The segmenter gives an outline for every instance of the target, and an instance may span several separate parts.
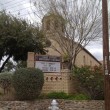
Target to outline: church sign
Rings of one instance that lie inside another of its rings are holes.
[[[35,57],[35,68],[39,68],[40,69],[44,72],[56,72],[54,73],[60,72],[61,66],[60,61],[61,63],[61,57],[57,56],[43,55],[38,55],[36,56]]]

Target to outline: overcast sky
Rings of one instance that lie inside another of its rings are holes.
[[[33,11],[35,11],[35,9],[32,5],[31,3],[30,5],[30,0],[0,0],[0,10],[5,9],[6,9],[7,12],[9,12],[14,15],[18,17],[20,17],[28,19],[32,21],[33,22],[40,21],[40,18],[38,16],[34,16]],[[103,51],[102,49],[102,45],[100,41],[100,43],[98,42],[94,42],[96,43],[92,43],[87,46],[86,49],[92,53],[98,60],[102,60],[102,55],[103,57],[102,53]]]

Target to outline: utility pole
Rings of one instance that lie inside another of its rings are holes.
[[[105,110],[110,110],[110,71],[109,67],[110,69],[109,62],[109,39],[108,24],[108,4],[107,0],[102,0],[102,14],[103,28],[103,59],[104,73],[104,86],[105,84],[104,88],[105,102]]]

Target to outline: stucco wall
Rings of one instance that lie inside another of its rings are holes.
[[[75,93],[76,92],[75,87],[75,83],[74,85],[75,81],[73,75],[71,74],[70,73],[68,70],[64,70],[62,71],[60,72],[62,73],[44,73],[44,84],[42,92],[43,93],[58,92],[64,92],[68,94],[71,93]]]
[[[80,67],[80,66],[85,65],[86,65],[91,66],[91,67],[96,65],[99,66],[100,65],[93,57],[89,55],[86,51],[82,50],[83,51],[80,51],[76,58],[76,65]],[[85,64],[84,63],[84,55],[85,57]]]
[[[82,49],[77,55],[75,64],[80,67],[86,65],[91,66],[92,66],[92,67],[96,65],[99,66],[100,65],[97,59],[90,53],[89,52],[88,50],[84,49]],[[50,47],[46,48],[48,51],[48,53],[46,54],[51,55],[58,56],[62,56],[63,59],[64,55],[62,50],[58,44],[59,43],[57,43],[53,40],[51,40],[52,44],[52,46],[53,46],[62,54],[60,54],[54,49],[52,48],[54,47]],[[85,65],[84,63],[84,55],[85,57]]]
[[[49,107],[52,100],[38,100],[36,101],[0,101],[0,110],[48,110],[48,106]],[[60,104],[58,105],[60,109],[65,110],[104,110],[104,101],[96,101],[98,100],[94,101],[95,100],[89,101],[80,101],[64,100],[58,100],[56,101]]]

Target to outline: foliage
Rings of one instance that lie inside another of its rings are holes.
[[[36,98],[40,95],[44,81],[44,78],[43,73],[40,69],[30,68],[21,68],[17,70],[16,70],[13,76],[13,85],[16,92],[16,95],[19,100],[32,100]]]
[[[80,93],[74,94],[69,94],[62,92],[51,92],[42,96],[43,98],[52,99],[62,99],[75,100],[86,100],[90,99],[88,95],[82,93],[78,94]],[[41,97],[41,96],[40,95],[40,97]]]
[[[79,82],[81,89],[83,89],[83,91],[85,91],[89,96],[90,94],[91,99],[103,99],[104,97],[104,87],[102,86],[104,86],[103,82],[104,84],[104,79],[102,69],[103,68],[99,67],[95,66],[95,67],[91,69],[90,67],[86,66],[79,68],[77,67],[75,68],[74,73]]]
[[[4,67],[3,72],[5,72],[9,71],[7,72],[14,71],[17,69],[22,68],[26,68],[27,66],[27,62],[26,61],[22,61],[14,62],[10,60],[9,60]]]
[[[2,65],[0,69],[0,73],[3,70],[5,65],[12,56],[15,61],[25,60],[24,61],[27,59],[27,52],[31,51],[44,54],[45,52],[44,47],[45,41],[43,33],[40,29],[40,28],[33,25],[34,24],[29,24],[26,20],[22,19],[19,18],[19,19],[15,17],[10,14],[8,14],[4,11],[0,11],[0,63],[4,56],[6,56],[7,57],[3,64]]]
[[[88,95],[87,94],[83,94],[81,93],[79,94],[75,94],[74,96],[74,100],[89,100],[90,99]],[[70,97],[70,99],[71,99],[71,98]]]
[[[14,65],[13,61],[9,60],[5,65],[3,71],[4,72],[9,72],[14,70],[15,69],[15,65]]]
[[[12,85],[12,76],[13,74],[8,72],[4,72],[0,74],[0,87],[4,90],[4,94],[6,94],[6,91],[8,93]]]
[[[27,66],[27,62],[25,61],[18,61],[16,67],[16,69],[22,68],[26,68]]]
[[[66,93],[62,92],[51,92],[47,94],[47,98],[52,99],[67,99],[68,97],[68,95]]]

